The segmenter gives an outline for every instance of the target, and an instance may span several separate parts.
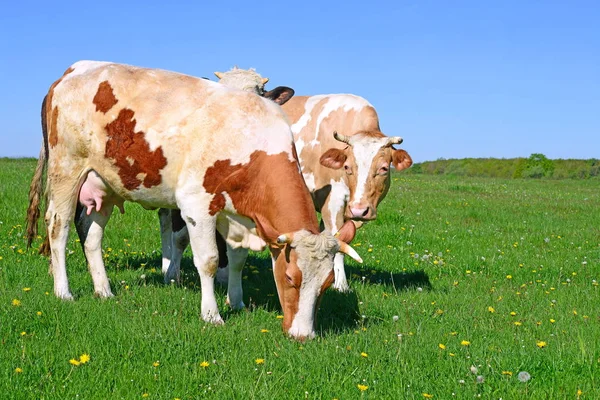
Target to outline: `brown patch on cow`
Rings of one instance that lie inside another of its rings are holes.
[[[60,78],[53,83],[49,89],[46,99],[45,107],[46,113],[46,123],[50,123],[48,135],[48,142],[50,147],[54,147],[58,142],[57,124],[58,116],[58,107],[53,107],[52,104],[53,96],[55,87],[63,80],[65,76],[75,70],[70,67],[63,74]]]
[[[100,83],[96,94],[93,99],[93,102],[96,106],[96,111],[99,111],[105,114],[118,102],[114,94],[113,89],[109,82],[107,80]]]
[[[299,173],[297,162],[290,160],[288,154],[284,152],[274,155],[268,155],[263,151],[256,151],[251,154],[249,163],[232,165],[229,159],[216,161],[205,173],[203,185],[207,192],[214,195],[208,210],[211,215],[215,215],[225,207],[225,201],[224,192],[229,195],[237,212],[254,220],[261,237],[269,243],[274,243],[278,234],[297,231],[301,229],[306,229],[313,233],[319,233],[317,220],[311,198],[302,177]],[[267,223],[271,229],[261,229]]]
[[[150,151],[149,143],[145,139],[145,133],[141,131],[135,132],[136,121],[134,118],[135,113],[130,109],[125,108],[120,111],[117,118],[105,126],[108,138],[105,148],[105,156],[114,160],[119,170],[119,175],[123,184],[126,189],[131,190],[137,189],[142,184],[148,188],[159,185],[162,180],[160,172],[166,165],[167,161],[160,146],[155,151]],[[138,174],[145,174],[143,181],[138,178]]]
[[[51,148],[57,145],[58,142],[57,125],[59,108],[55,106],[52,110],[50,114],[50,128],[48,138],[48,142]]]
[[[296,123],[305,112],[305,105],[309,97],[307,96],[295,96],[288,101],[282,105],[282,108],[288,117],[291,123]]]

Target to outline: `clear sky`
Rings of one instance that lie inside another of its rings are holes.
[[[403,146],[417,162],[442,158],[484,157],[515,158],[541,152],[550,158],[600,158],[600,1],[505,0],[501,1],[354,0],[338,1],[112,1],[4,1],[0,17],[0,157],[38,156],[41,141],[40,104],[49,87],[73,62],[83,59],[110,61],[166,69],[214,79],[213,71],[253,67],[269,79],[268,89],[283,84],[294,88],[297,95],[351,93],[363,96],[377,108],[383,133],[405,137]]]

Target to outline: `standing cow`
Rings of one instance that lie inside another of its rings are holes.
[[[85,208],[78,224],[96,293],[102,297],[112,296],[101,253],[102,236],[115,204],[121,207],[124,201],[136,202],[146,208],[178,208],[189,232],[194,261],[201,280],[201,315],[206,322],[222,324],[214,292],[214,276],[219,262],[214,230],[219,230],[228,243],[230,273],[240,281],[242,264],[235,262],[249,251],[240,245],[261,239],[270,247],[277,290],[284,314],[283,328],[290,336],[301,339],[314,336],[314,318],[319,298],[333,280],[333,258],[338,249],[360,259],[353,249],[330,234],[320,234],[310,195],[300,173],[289,125],[279,107],[271,101],[209,81],[166,71],[104,62],[83,61],[73,64],[51,87],[42,105],[43,142],[37,167],[31,184],[28,214],[28,244],[35,237],[43,186],[42,176],[46,164],[48,170],[46,186],[47,203],[46,220],[56,297],[72,300],[67,278],[65,253],[68,233],[78,202]],[[242,302],[240,286],[230,296],[234,308]]]
[[[386,195],[390,185],[390,164],[398,171],[412,166],[412,159],[405,150],[395,149],[393,145],[402,143],[402,137],[386,137],[380,130],[378,116],[373,106],[362,97],[349,94],[333,94],[310,96],[296,96],[281,104],[290,121],[304,179],[312,195],[315,207],[321,213],[323,226],[329,232],[342,235],[348,241],[354,237],[354,225],[346,223],[351,220],[357,226],[376,218],[378,205]],[[255,70],[234,69],[230,71],[214,73],[222,83],[261,95],[265,93],[264,85],[269,79],[261,77]],[[344,268],[343,253],[335,256],[335,279],[334,288],[343,292],[349,289]],[[174,255],[181,255],[187,244],[185,230],[175,232]],[[166,280],[178,276],[180,256],[167,271]]]

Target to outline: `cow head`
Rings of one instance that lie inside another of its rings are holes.
[[[334,281],[333,263],[335,254],[339,251],[348,254],[361,263],[363,261],[350,246],[328,233],[312,234],[305,230],[289,234],[280,235],[277,239],[278,244],[285,245],[276,261],[274,272],[280,300],[284,313],[283,328],[290,336],[302,340],[315,336],[314,327],[316,320],[316,314],[321,297],[325,291]]]
[[[272,90],[268,91],[265,90],[265,86],[269,79],[270,78],[264,78],[253,69],[246,70],[235,67],[231,70],[226,72],[215,72],[215,76],[219,79],[219,83],[242,90],[256,93],[260,96],[270,99],[276,103],[282,105],[292,98],[295,92],[291,88],[283,86],[279,86]]]
[[[270,248],[274,262],[274,274],[280,303],[284,314],[283,329],[288,335],[296,339],[301,340],[315,337],[314,329],[317,310],[322,296],[325,291],[334,281],[334,256],[338,251],[349,255],[358,262],[362,263],[362,259],[348,244],[343,241],[348,239],[341,236],[337,238],[328,233],[313,234],[306,230],[302,230],[291,233],[283,234],[276,237],[275,242],[271,244]],[[268,237],[273,233],[268,225],[258,222],[256,227]]]
[[[347,145],[343,149],[333,148],[326,151],[320,158],[320,162],[323,166],[335,169],[344,169],[345,177],[350,192],[349,199],[344,214],[345,218],[366,221],[376,219],[377,206],[386,195],[390,185],[390,164],[397,170],[402,170],[412,166],[412,160],[406,151],[393,148],[393,144],[399,144],[404,140],[400,137],[387,137],[377,130],[369,132],[360,132],[351,136],[345,136],[334,131],[334,138]]]

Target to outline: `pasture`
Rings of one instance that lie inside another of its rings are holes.
[[[280,313],[268,252],[251,253],[244,272],[245,311],[231,313],[225,305],[225,288],[218,288],[218,300],[226,325],[214,328],[199,318],[200,295],[198,278],[188,250],[184,260],[184,285],[163,285],[160,270],[160,246],[157,213],[127,203],[125,216],[115,212],[108,226],[103,248],[114,299],[96,300],[81,248],[72,228],[67,265],[74,303],[55,299],[47,259],[37,254],[38,239],[28,251],[23,237],[28,188],[35,163],[33,159],[0,159],[0,393],[3,399],[200,399],[357,399],[447,399],[600,398],[600,180],[514,180],[394,174],[391,190],[379,208],[378,219],[359,230],[353,245],[365,261],[362,266],[345,257],[352,292],[345,294],[327,290],[318,315],[317,339],[300,344],[282,335]]]

